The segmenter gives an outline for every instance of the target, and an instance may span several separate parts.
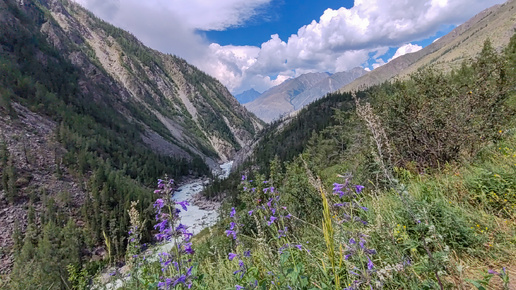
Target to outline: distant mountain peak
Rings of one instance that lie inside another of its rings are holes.
[[[254,113],[260,118],[266,122],[270,122],[286,114],[293,112],[314,101],[338,89],[366,73],[365,69],[357,67],[345,72],[340,72],[332,74],[328,72],[322,72],[308,73],[286,80],[281,84],[271,88],[249,103],[245,103],[246,108]]]
[[[235,97],[241,105],[242,104],[249,103],[257,98],[262,94],[253,88],[250,89],[245,91],[239,94],[235,95]]]

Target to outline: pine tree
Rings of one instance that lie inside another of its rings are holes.
[[[60,263],[65,266],[72,265],[79,269],[80,264],[80,252],[82,243],[81,239],[81,235],[72,219],[69,219],[65,227],[61,232],[61,246],[59,250],[62,262]]]
[[[37,277],[41,289],[49,289],[64,288],[62,284],[64,279],[62,278],[66,277],[66,270],[65,265],[62,265],[59,253],[60,241],[60,231],[54,222],[50,221],[45,226],[43,230],[43,235],[40,239],[36,254],[37,263],[38,267],[34,276]]]
[[[8,163],[7,161],[7,166],[3,175],[6,176],[7,181],[3,183],[7,185],[5,188],[6,189],[6,193],[7,199],[11,204],[14,203],[17,196],[16,177],[16,172],[12,158],[9,158]]]

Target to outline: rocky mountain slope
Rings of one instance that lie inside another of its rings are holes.
[[[328,93],[333,92],[344,85],[363,75],[366,71],[361,68],[355,68],[349,71],[334,74],[324,73],[312,73],[304,74],[296,78],[287,80],[281,84],[266,91],[255,100],[245,104],[245,107],[255,114],[264,121],[269,122],[279,118],[279,117],[300,109],[304,106],[322,97]]]
[[[260,129],[260,122],[239,105],[222,84],[177,57],[161,53],[148,48],[127,32],[107,24],[73,2],[66,0],[49,0],[40,2],[42,7],[47,10],[48,20],[41,23],[40,30],[54,46],[85,74],[81,87],[81,91],[92,95],[97,102],[106,96],[97,89],[99,85],[109,87],[113,98],[129,120],[140,124],[146,129],[142,133],[142,140],[159,152],[174,154],[188,158],[194,153],[206,158],[227,160],[238,149],[251,139],[256,130]],[[122,108],[128,104],[140,112],[134,113]],[[30,5],[31,1],[25,1],[25,6]],[[137,116],[146,114],[148,119]]]
[[[396,78],[403,78],[423,67],[431,65],[441,70],[448,71],[453,68],[459,67],[463,61],[473,58],[481,51],[484,41],[489,38],[495,48],[499,49],[507,45],[516,28],[516,0],[510,0],[501,5],[496,5],[483,11],[438,40],[424,48],[416,52],[407,54],[397,58],[386,64],[370,72],[341,88],[341,92],[356,90],[378,84]]]
[[[319,82],[311,88],[303,92],[297,96],[291,101],[294,106],[294,110],[298,110],[329,93],[334,92],[340,88],[344,84],[348,84],[368,72],[359,66],[348,71],[335,73],[324,79]]]
[[[210,173],[208,167],[216,168],[218,162],[230,159],[236,151],[248,144],[263,123],[241,106],[221,83],[179,58],[149,49],[129,33],[105,23],[75,3],[67,0],[0,0],[0,181],[0,278],[12,268],[18,230],[23,233],[31,223],[39,234],[50,221],[61,228],[70,219],[80,230],[82,260],[96,259],[92,250],[103,244],[102,230],[117,243],[118,255],[123,255],[125,247],[123,239],[127,232],[128,220],[127,212],[132,202],[138,200],[139,210],[145,215],[153,200],[152,192],[147,187],[166,174],[172,178]],[[54,250],[62,245],[54,244]]]

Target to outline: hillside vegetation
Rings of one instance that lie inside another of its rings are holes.
[[[132,202],[138,201],[136,208],[143,219],[153,220],[151,187],[157,177],[166,175],[181,180],[188,177],[209,176],[218,162],[229,158],[251,139],[262,123],[245,110],[219,82],[177,57],[148,49],[133,36],[102,21],[72,1],[62,0],[19,1],[3,0],[0,4],[0,225],[0,287],[10,274],[10,286],[19,289],[52,289],[69,287],[67,265],[93,275],[107,263],[117,261],[125,256],[128,242],[129,211]],[[141,225],[146,229],[141,241],[151,241],[152,224],[146,222]]]
[[[178,244],[171,252],[160,253],[159,261],[149,261],[141,251],[130,258],[134,270],[125,284],[128,289],[146,287],[213,289],[448,289],[512,289],[515,280],[516,230],[516,134],[514,130],[516,102],[516,35],[506,48],[499,54],[487,40],[480,54],[472,61],[446,74],[430,67],[412,74],[408,80],[384,84],[356,94],[334,94],[309,106],[281,129],[276,126],[261,140],[272,147],[257,146],[253,160],[262,160],[276,150],[280,153],[267,164],[263,161],[247,164],[238,176],[238,191],[222,210],[223,218],[218,225],[192,238],[177,218],[174,207],[185,206],[168,204],[166,196],[174,192],[167,181],[160,181],[158,193],[163,194],[155,203],[160,238],[177,240]],[[289,134],[303,138],[311,135],[296,155],[284,154],[280,148],[291,146]],[[234,186],[234,180],[219,184],[217,189]],[[314,115],[314,109],[332,113]]]

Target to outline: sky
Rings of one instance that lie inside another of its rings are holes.
[[[261,92],[290,78],[311,72],[325,72],[334,73],[358,67],[372,70],[404,54],[420,50],[486,8],[506,2],[503,0],[278,0],[78,0],[74,0],[101,18],[130,32],[145,44],[154,49],[179,56],[222,82],[234,95],[252,88]]]

